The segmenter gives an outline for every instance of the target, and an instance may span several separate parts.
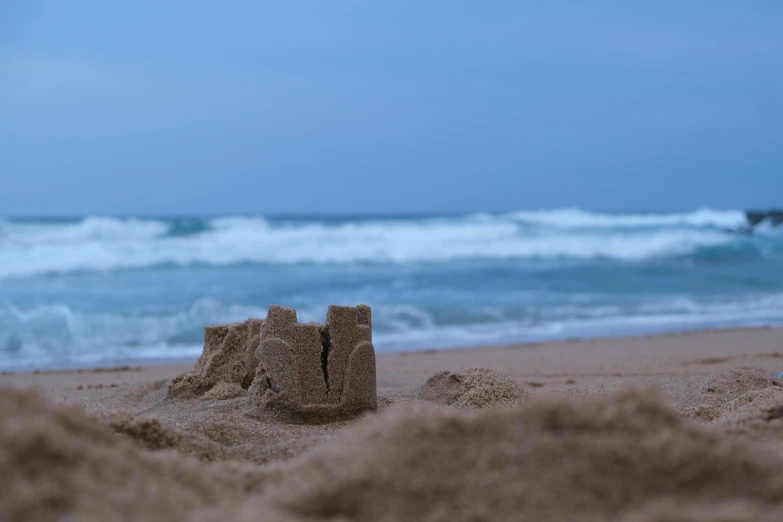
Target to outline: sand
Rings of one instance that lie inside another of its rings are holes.
[[[476,348],[377,355],[378,410],[356,418],[318,424],[293,423],[259,414],[247,396],[244,365],[203,393],[169,393],[173,378],[194,370],[194,363],[148,367],[0,374],[0,467],[4,478],[0,493],[0,520],[247,520],[494,520],[659,522],[780,520],[783,512],[783,382],[770,373],[783,370],[783,330],[765,328]]]

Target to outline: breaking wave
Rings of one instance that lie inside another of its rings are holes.
[[[41,274],[135,269],[163,265],[205,265],[222,266],[241,263],[293,264],[396,263],[445,262],[458,260],[561,259],[593,260],[602,259],[631,262],[682,256],[706,257],[766,255],[783,251],[781,230],[764,221],[753,230],[745,212],[709,210],[666,214],[610,214],[571,209],[419,218],[296,219],[244,217],[151,219],[88,217],[78,221],[0,221],[0,278],[32,276]]]
[[[690,212],[680,213],[636,213],[620,214],[596,213],[574,208],[570,209],[549,210],[528,212],[521,211],[509,214],[509,216],[520,221],[565,228],[629,228],[682,226],[695,227],[713,227],[725,229],[739,229],[748,225],[746,212],[738,210],[720,210],[702,209]]]
[[[469,317],[444,319],[425,307],[413,305],[378,305],[373,310],[374,343],[378,351],[482,345],[508,342],[537,341],[587,336],[629,334],[718,326],[775,324],[783,321],[783,293],[747,297],[728,303],[708,302],[682,297],[653,300],[630,309],[617,305],[589,306],[563,303],[513,320],[505,318],[502,310],[474,310]],[[202,352],[203,326],[209,324],[242,321],[249,317],[265,317],[267,308],[227,303],[203,297],[184,310],[153,313],[110,313],[79,310],[63,304],[32,307],[0,306],[0,369],[23,367],[27,364],[46,366],[110,364],[125,361],[172,360],[197,357]],[[298,306],[299,321],[323,321],[325,306]]]

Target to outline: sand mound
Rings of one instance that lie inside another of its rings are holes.
[[[783,387],[773,386],[764,389],[751,391],[741,396],[728,405],[722,415],[715,423],[715,427],[730,436],[737,436],[746,441],[751,441],[783,456],[783,410]]]
[[[780,522],[780,515],[769,508],[761,507],[749,502],[725,501],[713,500],[704,501],[700,504],[696,503],[686,506],[670,501],[655,502],[619,520],[619,522]]]
[[[480,409],[498,406],[510,406],[522,403],[529,395],[514,380],[507,376],[489,369],[479,368],[475,368],[462,372],[455,372],[445,371],[432,375],[420,389],[417,396],[420,400],[424,400],[461,409]]]
[[[734,401],[751,391],[760,390],[770,387],[783,387],[783,381],[777,379],[768,371],[752,368],[741,368],[720,371],[710,376],[693,397],[689,397],[687,403],[683,405],[683,413],[690,418],[706,422],[712,422],[721,417],[728,406]]]
[[[761,389],[773,386],[783,386],[783,382],[776,378],[769,372],[765,370],[754,368],[740,368],[721,371],[710,377],[706,382],[704,388],[705,393],[710,394],[724,402],[728,402],[749,391]]]
[[[196,509],[236,501],[246,488],[260,488],[263,478],[262,473],[239,465],[203,466],[188,458],[173,454],[152,455],[144,453],[128,441],[88,418],[79,410],[61,405],[53,405],[35,393],[0,387],[0,468],[3,472],[3,482],[0,488],[0,520],[18,521],[81,520],[170,520],[184,518],[185,514]],[[164,434],[157,445],[166,446],[169,442]]]
[[[247,390],[243,388],[239,383],[219,382],[202,396],[204,400],[224,400],[231,399],[247,395]]]
[[[117,432],[126,435],[138,443],[140,447],[152,450],[171,449],[180,445],[183,437],[174,430],[161,424],[156,418],[136,417],[130,414],[118,413],[106,418],[104,422]]]
[[[418,400],[392,405],[384,413],[349,422],[319,426],[298,426],[260,421],[242,414],[244,399],[209,401],[200,398],[161,402],[144,416],[116,412],[98,422],[76,409],[51,403],[34,393],[0,388],[0,468],[4,473],[0,496],[0,520],[200,520],[281,521],[358,520],[497,520],[654,522],[779,520],[783,507],[783,460],[742,438],[724,436],[716,427],[747,422],[777,423],[781,393],[774,387],[746,391],[727,406],[721,421],[708,428],[684,419],[649,392],[629,391],[606,397],[527,400],[522,406],[461,411]],[[437,374],[424,388],[441,403],[470,408],[519,401],[525,394],[492,371],[474,370],[465,373]],[[194,454],[205,460],[270,455],[267,465],[198,462],[182,453]],[[283,463],[292,448],[298,456]]]
[[[280,483],[271,486],[262,499],[246,506],[246,520],[254,520],[264,503],[309,520],[535,520],[539,521],[606,520],[646,521],[691,520],[682,516],[667,517],[679,513],[696,513],[710,505],[709,512],[692,520],[751,520],[744,515],[779,514],[783,508],[783,462],[687,421],[648,393],[625,392],[605,399],[528,401],[523,407],[470,412],[452,412],[421,403],[401,404],[289,464]],[[744,505],[740,518],[721,518],[718,511]]]
[[[138,416],[122,412],[96,419],[107,425],[117,433],[128,437],[140,448],[152,451],[174,449],[204,461],[224,460],[231,457],[225,447],[197,433],[183,433],[163,424],[156,417]]]
[[[778,426],[783,426],[783,387],[772,386],[759,390],[754,390],[746,393],[736,399],[729,404],[719,421],[723,423],[735,426],[742,426],[758,422],[770,423],[777,422]]]
[[[682,410],[683,415],[691,419],[706,423],[712,422],[720,418],[722,414],[722,409],[708,404],[703,404],[698,406],[687,408]]]
[[[205,327],[205,340],[203,352],[196,364],[194,370],[181,375],[173,379],[169,387],[169,396],[191,397],[201,395],[220,383],[233,384],[247,390],[255,377],[256,368],[259,362],[256,351],[260,341],[260,334],[264,321],[260,319],[249,319],[243,323],[223,324]]]

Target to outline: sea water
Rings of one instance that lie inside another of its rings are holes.
[[[372,305],[375,349],[385,351],[535,341],[565,338],[648,333],[696,328],[783,323],[783,228],[767,220],[752,224],[744,211],[701,210],[681,213],[613,214],[563,209],[495,214],[399,217],[284,217],[238,216],[160,218],[91,216],[69,219],[7,219],[0,221],[0,369],[150,362],[195,357],[201,352],[204,325],[264,316],[271,303],[295,307],[301,321],[323,321],[329,303]]]

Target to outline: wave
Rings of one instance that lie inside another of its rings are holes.
[[[17,246],[32,246],[46,244],[75,244],[92,241],[103,241],[107,242],[152,239],[163,236],[169,229],[169,224],[156,220],[142,220],[133,218],[123,219],[107,217],[90,216],[76,222],[6,222],[0,221],[0,246],[4,241]]]
[[[731,232],[748,224],[743,212],[705,210],[676,214],[602,214],[569,209],[506,214],[402,219],[285,220],[259,217],[181,218],[164,220],[91,217],[76,222],[0,222],[0,278],[30,276],[41,274],[135,269],[166,265],[205,265],[222,266],[240,263],[311,263],[315,264],[444,262],[464,260],[565,259],[635,262],[661,258],[704,255],[714,258],[723,255],[776,255],[783,250],[781,228],[760,225],[753,236]]]
[[[524,211],[511,213],[506,216],[520,221],[542,225],[565,228],[630,228],[683,226],[692,227],[713,227],[721,229],[741,229],[750,225],[746,212],[739,210],[724,210],[700,209],[695,211],[679,213],[635,213],[617,214],[590,212],[576,208],[568,209],[545,210],[528,212]]]
[[[783,293],[738,297],[728,302],[700,302],[688,297],[670,296],[664,299],[653,300],[628,310],[619,305],[586,306],[578,303],[543,308],[525,319],[509,320],[500,312],[494,314],[488,309],[459,321],[437,319],[433,310],[411,304],[373,305],[374,342],[378,351],[387,351],[551,340],[579,337],[638,334],[681,329],[724,326],[756,326],[783,323]],[[28,309],[11,306],[0,307],[0,369],[34,364],[38,366],[72,364],[111,364],[130,361],[168,360],[197,357],[202,351],[203,326],[209,324],[242,321],[249,317],[265,317],[267,308],[234,304],[225,304],[217,300],[204,298],[196,301],[186,310],[125,314],[80,311],[64,304],[40,306]],[[299,320],[304,322],[323,320],[327,305],[298,307]]]

